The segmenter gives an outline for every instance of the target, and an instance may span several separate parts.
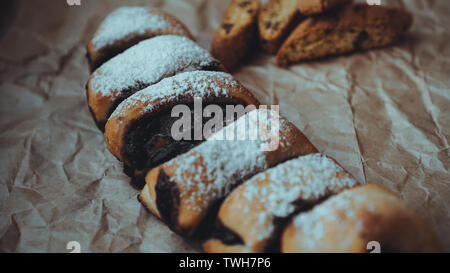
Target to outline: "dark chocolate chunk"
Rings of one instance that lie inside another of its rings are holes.
[[[234,25],[233,24],[225,23],[222,25],[223,30],[224,29],[227,35],[228,34],[229,34]]]
[[[277,30],[278,30],[280,23],[281,22],[275,22],[272,27],[272,29],[276,31]]]
[[[353,44],[356,50],[361,49],[362,45],[363,42],[369,38],[369,37],[368,33],[364,30],[360,32],[357,37],[354,41]]]

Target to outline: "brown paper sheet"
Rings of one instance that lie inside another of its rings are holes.
[[[122,173],[122,166],[107,150],[102,135],[95,126],[87,108],[84,86],[89,76],[84,47],[104,16],[119,5],[145,4],[161,8],[174,14],[187,24],[203,47],[207,48],[229,1],[217,0],[119,1],[81,1],[81,6],[67,6],[66,1],[35,0],[19,2],[17,9],[2,9],[0,33],[0,113],[0,252],[68,252],[65,247],[69,241],[79,241],[82,252],[180,252],[200,250],[195,242],[189,242],[174,234],[145,210],[137,200],[138,190],[130,186],[128,177]],[[412,30],[404,43],[394,47],[293,66],[288,69],[277,68],[272,57],[258,52],[234,75],[266,104],[280,104],[281,112],[299,127],[322,152],[334,157],[362,182],[381,184],[400,194],[433,228],[446,251],[450,251],[450,149],[450,31],[450,2],[445,0],[381,1],[388,5],[405,7],[413,13],[415,21]]]

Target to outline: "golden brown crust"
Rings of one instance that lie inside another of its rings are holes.
[[[224,227],[235,234],[241,239],[243,244],[219,244],[216,237],[205,243],[205,251],[220,252],[228,248],[229,251],[239,250],[239,247],[244,250],[257,253],[278,248],[277,235],[280,231],[282,221],[287,221],[295,211],[301,211],[308,210],[329,196],[358,185],[357,181],[331,158],[318,154],[311,154],[288,161],[251,178],[232,192],[221,205],[218,215],[218,220],[221,224],[219,228]],[[241,217],[235,217],[238,210]]]
[[[86,92],[88,104],[89,109],[94,120],[98,128],[102,131],[104,131],[104,127],[114,105],[114,100],[109,96],[104,95],[99,92],[95,92],[92,86],[92,79],[94,75],[92,73],[86,86]]]
[[[193,234],[215,201],[210,199],[212,195],[217,199],[224,197],[218,195],[222,186],[227,187],[233,186],[248,178],[257,172],[299,155],[303,155],[317,152],[317,150],[295,126],[283,118],[283,128],[280,128],[280,145],[273,151],[261,152],[259,159],[247,156],[249,158],[234,158],[237,149],[234,144],[229,145],[230,141],[207,141],[185,154],[181,155],[170,161],[151,170],[146,177],[146,183],[149,189],[155,189],[160,175],[168,176],[172,184],[171,188],[177,188],[177,195],[172,199],[177,199],[177,215],[169,221],[163,219],[171,229],[181,234],[189,236]],[[215,158],[214,163],[208,155],[201,152],[220,154],[220,158]],[[151,207],[157,207],[156,202],[158,196],[146,203],[152,203]],[[215,190],[215,185],[219,185],[220,190]],[[255,161],[264,166],[256,165]],[[239,164],[237,168],[231,165]],[[158,210],[159,215],[164,214]],[[261,110],[253,110],[254,113]],[[188,162],[189,166],[183,165]]]
[[[298,0],[269,0],[262,8],[258,18],[258,26],[261,45],[263,49],[269,53],[274,54],[276,53],[283,41],[289,33],[301,19],[301,16],[297,8],[297,4]]]
[[[325,11],[341,6],[351,3],[354,0],[298,0],[298,8],[300,12],[304,15],[310,15],[322,13]]]
[[[140,202],[154,215],[159,218],[161,218],[161,217],[154,201],[156,199],[156,195],[154,189],[149,188],[146,184],[143,189],[141,191],[138,197]],[[149,175],[154,175],[157,173],[153,172],[153,173]],[[156,180],[158,178],[151,178]]]
[[[256,32],[256,22],[259,9],[259,0],[233,0],[231,3],[219,28],[214,35],[211,48],[211,52],[214,57],[221,61],[228,70],[232,70],[239,65],[240,61],[248,54],[255,42]]]
[[[285,230],[282,236],[282,252],[354,252],[363,253],[369,251],[367,247],[369,242],[373,241],[380,242],[381,252],[440,252],[441,250],[432,231],[420,217],[403,201],[395,194],[383,187],[375,185],[366,185],[349,190],[331,198],[311,211],[297,216]]]
[[[381,47],[392,44],[400,40],[405,32],[409,29],[412,23],[412,17],[408,12],[398,9],[379,6],[372,6],[364,4],[349,5],[335,12],[325,14],[318,17],[310,18],[301,23],[291,34],[281,47],[277,55],[276,60],[277,64],[283,66],[302,61],[309,60],[361,50]]]
[[[194,99],[195,92],[206,92],[202,102],[209,103],[240,103],[259,106],[259,102],[246,88],[236,81],[231,79],[231,75],[221,72],[195,71],[197,72],[186,72],[164,80],[163,81],[137,93],[123,102],[121,104],[111,116],[106,125],[105,130],[105,137],[107,146],[111,153],[128,166],[132,165],[123,154],[123,148],[125,144],[125,138],[133,124],[145,117],[147,118],[162,112],[168,111],[178,104],[192,104]],[[183,93],[178,90],[169,91],[167,96],[152,97],[152,90],[158,91],[159,88],[164,88],[169,81],[174,88],[182,85],[188,87]],[[204,81],[204,74],[209,80],[207,89],[195,82],[195,76],[186,78],[185,75],[199,75],[200,81]],[[214,85],[227,90],[227,94],[222,93],[218,94],[214,91]],[[180,78],[180,83],[176,80]]]
[[[167,27],[162,29],[154,30],[149,29],[142,33],[133,32],[104,46],[97,47],[93,39],[86,45],[88,60],[91,73],[92,72],[108,60],[143,40],[162,35],[178,35],[186,37],[192,40],[195,40],[187,27],[176,17],[168,13],[158,9],[148,8],[148,13],[158,15],[167,23]],[[94,36],[95,39],[100,30],[100,27]]]

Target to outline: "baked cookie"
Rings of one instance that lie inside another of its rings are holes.
[[[328,56],[381,47],[389,45],[399,41],[410,27],[412,23],[412,17],[408,12],[395,8],[391,8],[380,6],[372,6],[364,4],[355,4],[346,6],[334,12],[325,14],[317,17],[311,17],[300,24],[292,33],[284,43],[280,49],[276,57],[277,64],[283,66],[302,61],[326,57]]]
[[[193,108],[196,96],[202,99],[203,106],[214,104],[221,106],[238,104],[243,106],[252,105],[259,106],[259,103],[254,96],[230,75],[222,72],[196,71],[182,73],[164,80],[136,93],[121,103],[111,116],[106,125],[105,130],[106,144],[111,153],[126,165],[144,175],[148,169],[155,167],[194,147],[205,140],[200,134],[200,139],[194,138],[194,126],[183,129],[189,132],[189,139],[174,140],[171,126],[181,118],[172,117],[172,108],[177,105],[183,105],[189,108],[190,112],[195,113]],[[135,181],[139,186],[140,181],[138,176]],[[204,118],[201,122],[206,123],[209,118]]]
[[[205,242],[203,246],[206,252],[250,252],[254,253],[279,251],[279,234],[292,215],[302,211],[307,211],[330,196],[359,184],[349,174],[332,159],[320,154],[310,154],[286,162],[255,176],[237,188],[229,195],[221,206],[218,214],[217,227],[211,239]]]
[[[183,154],[168,162],[151,170],[146,177],[146,185],[140,195],[141,202],[156,216],[163,220],[172,230],[183,235],[192,236],[200,227],[203,232],[212,228],[202,222],[209,213],[214,213],[213,208],[225,197],[230,193],[233,188],[253,175],[288,159],[301,155],[318,152],[317,150],[296,127],[273,111],[261,108],[251,111],[212,136],[207,140],[187,153]],[[235,214],[239,219],[241,211],[237,210]],[[275,122],[279,124],[278,128],[269,126],[275,126]],[[226,135],[228,140],[223,140]]]
[[[286,37],[301,20],[301,16],[298,7],[298,0],[269,0],[262,8],[258,18],[258,25],[260,41],[262,48],[269,53],[275,54]]]
[[[310,15],[322,13],[328,10],[348,4],[352,2],[354,0],[298,0],[298,8],[302,15]]]
[[[248,55],[249,51],[255,44],[257,32],[257,17],[259,9],[259,0],[232,0],[232,1],[219,28],[215,33],[212,42],[211,51],[212,55],[220,61],[229,70],[231,70],[238,66],[241,60]]]
[[[87,85],[87,95],[90,109],[99,128],[103,129],[106,122],[111,114],[120,102],[134,93],[160,81],[162,79],[184,71],[205,70],[221,70],[223,69],[219,62],[212,57],[208,51],[200,47],[194,42],[186,37],[171,35],[164,35],[148,39],[132,47],[108,61],[99,68],[91,75]]]
[[[299,214],[286,229],[282,236],[282,252],[354,252],[363,253],[371,250],[369,242],[378,242],[381,247],[381,252],[439,252],[440,248],[432,231],[410,207],[396,195],[385,188],[375,185],[366,185],[349,190],[330,198],[322,204],[315,207],[309,212]]]
[[[163,11],[162,10],[139,6],[134,6],[130,7],[120,7],[107,16],[100,26],[92,39],[87,46],[87,55],[91,71],[93,71],[105,62],[111,58],[143,40],[157,36],[170,34],[184,36],[193,40],[193,37],[186,26],[174,16]]]

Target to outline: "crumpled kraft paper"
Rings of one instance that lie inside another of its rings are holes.
[[[180,18],[191,30],[203,47],[208,48],[214,31],[219,25],[229,1],[217,0],[121,1],[81,1],[81,6],[70,6],[64,1],[41,0],[3,1],[0,31],[0,161],[0,252],[70,252],[65,248],[70,241],[78,241],[82,252],[177,252],[200,251],[198,244],[179,237],[144,209],[137,199],[138,190],[129,184],[129,179],[122,171],[122,166],[106,149],[103,136],[96,127],[88,111],[84,86],[89,76],[84,47],[103,18],[117,6],[143,4],[162,8]],[[321,151],[335,158],[362,182],[381,184],[400,194],[433,228],[446,251],[450,251],[450,149],[450,31],[450,2],[443,0],[381,1],[388,5],[404,7],[414,14],[414,25],[406,40],[398,46],[296,65],[286,69],[275,66],[274,57],[263,53],[255,53],[234,75],[265,104],[279,104],[281,112],[301,129]]]

